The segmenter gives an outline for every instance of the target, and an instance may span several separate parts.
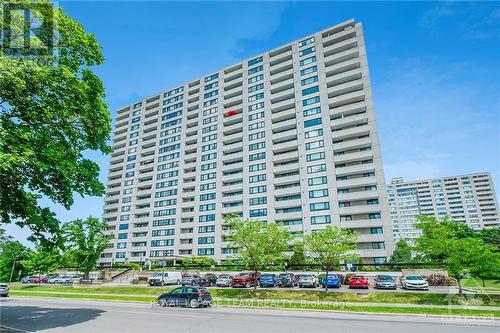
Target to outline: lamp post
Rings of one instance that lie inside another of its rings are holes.
[[[17,261],[17,257],[13,262],[10,275],[9,281],[9,285],[11,284],[13,276],[15,265]]]

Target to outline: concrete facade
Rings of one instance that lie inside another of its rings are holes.
[[[500,226],[497,200],[490,173],[479,173],[466,175],[414,181],[406,181],[402,178],[393,178],[391,184],[387,186],[393,231],[393,236],[395,241],[402,238],[412,240],[420,236],[419,230],[415,228],[415,215],[427,215],[441,219],[447,216],[456,221],[465,223],[475,230],[484,228]]]
[[[172,89],[117,110],[115,128],[103,217],[109,225],[107,232],[114,235],[113,248],[108,249],[101,258],[102,265],[125,261],[140,262],[171,260],[193,255],[208,255],[219,261],[235,256],[234,251],[224,239],[222,231],[223,215],[237,212],[244,218],[276,221],[286,226],[297,238],[330,224],[360,232],[358,253],[365,262],[383,262],[393,250],[392,233],[364,40],[361,24],[350,20],[178,86]]]

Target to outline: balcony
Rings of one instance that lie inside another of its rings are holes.
[[[346,129],[335,131],[332,134],[333,139],[336,140],[344,139],[348,138],[362,136],[371,134],[370,133],[370,129],[369,125],[361,125],[363,126],[358,126]]]
[[[298,143],[296,139],[292,139],[294,140],[290,140],[279,143],[273,145],[273,153],[275,154],[280,153],[286,151],[292,150],[296,150],[298,145]]]
[[[379,197],[379,192],[377,191],[357,191],[359,192],[345,193],[338,193],[338,201],[350,201],[361,200],[378,199]]]
[[[334,162],[337,163],[347,163],[358,162],[369,159],[373,158],[373,151],[369,150],[365,151],[361,151],[343,154],[344,155],[338,155],[334,156]]]
[[[372,176],[370,177],[361,177],[352,179],[344,180],[338,180],[337,183],[337,187],[340,188],[354,187],[363,186],[376,185],[377,183],[376,177]]]
[[[292,129],[277,133],[273,134],[272,137],[273,143],[275,144],[291,140],[293,140],[297,139],[297,132],[296,128],[292,128]]]
[[[381,211],[381,207],[377,204],[378,205],[362,205],[346,207],[339,207],[339,211],[340,215],[362,214],[366,214],[375,212],[379,213]]]

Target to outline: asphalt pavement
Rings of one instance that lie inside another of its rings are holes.
[[[186,308],[160,308],[149,304],[113,302],[9,297],[0,300],[0,332],[5,333],[28,332],[69,332],[73,333],[86,332],[118,333],[195,332],[239,333],[254,332],[290,333],[295,332],[329,332],[356,333],[360,332],[409,333],[441,332],[445,333],[478,332],[498,332],[500,328],[500,321],[489,318],[468,318],[423,316],[338,313],[324,311],[230,308],[217,307],[196,309]]]

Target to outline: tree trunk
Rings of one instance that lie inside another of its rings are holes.
[[[256,268],[254,271],[255,282],[254,280],[254,293],[257,289],[257,285],[258,283],[257,272],[258,272]]]
[[[89,275],[90,271],[89,273],[88,271],[84,273],[84,279],[88,280],[89,279]]]
[[[325,281],[325,291],[328,291],[328,269],[326,270]]]
[[[459,290],[459,294],[457,295],[462,296],[463,294],[461,282],[461,278],[459,277],[457,277],[458,286]]]
[[[486,279],[482,278],[482,285],[484,289],[485,287],[485,280]]]

